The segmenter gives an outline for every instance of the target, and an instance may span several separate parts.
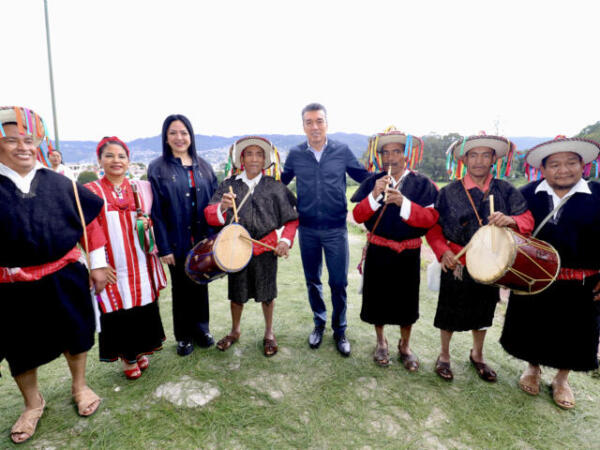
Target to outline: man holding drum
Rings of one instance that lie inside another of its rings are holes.
[[[419,317],[420,254],[422,239],[428,229],[437,222],[438,212],[433,208],[438,189],[427,177],[410,170],[421,158],[424,143],[418,138],[396,131],[388,131],[373,136],[369,142],[369,169],[383,169],[363,181],[351,200],[358,203],[353,212],[354,219],[359,223],[365,223],[368,230],[364,270],[363,299],[360,317],[364,321],[374,325],[377,338],[377,343],[373,357],[376,364],[383,366],[389,365],[389,353],[387,340],[384,335],[384,325],[399,325],[401,337],[398,343],[399,358],[406,370],[413,372],[419,369],[418,357],[410,349],[410,338],[412,326]]]
[[[491,224],[502,227],[510,226],[525,234],[532,231],[533,218],[521,193],[508,182],[495,178],[491,172],[493,167],[496,174],[507,174],[515,145],[505,138],[497,136],[477,135],[454,142],[448,150],[448,160],[458,179],[440,190],[434,207],[440,214],[438,223],[427,233],[427,239],[442,266],[442,272],[438,304],[434,324],[441,332],[441,351],[436,363],[436,373],[445,380],[453,380],[453,375],[450,365],[450,340],[455,331],[472,331],[473,345],[469,358],[482,380],[496,382],[497,374],[484,362],[483,348],[486,331],[492,324],[499,291],[497,287],[476,283],[465,269],[464,256],[457,260],[456,256],[482,225]],[[490,208],[490,198],[493,194],[495,208]]]
[[[287,257],[292,245],[298,223],[298,215],[295,209],[295,197],[281,182],[270,176],[264,175],[263,171],[276,163],[276,150],[268,140],[258,136],[249,136],[236,141],[230,150],[230,159],[234,169],[233,174],[240,172],[237,176],[233,175],[221,183],[211,200],[211,204],[205,210],[206,221],[212,226],[221,226],[234,220],[233,207],[239,216],[239,223],[245,227],[252,238],[259,241],[254,243],[253,256],[248,265],[242,271],[228,274],[228,293],[231,307],[232,327],[230,333],[217,343],[217,349],[224,351],[240,339],[241,332],[240,323],[244,305],[250,297],[261,303],[265,320],[265,331],[263,343],[264,355],[268,357],[277,353],[278,348],[272,327],[274,300],[277,295],[277,285],[276,280],[278,255]],[[285,227],[279,240],[276,229]]]
[[[529,150],[526,156],[528,173],[535,175],[540,171],[543,178],[524,186],[521,190],[535,219],[537,237],[550,243],[560,254],[561,268],[555,282],[542,292],[528,296],[511,294],[502,335],[500,342],[506,352],[529,363],[519,382],[520,389],[535,396],[540,392],[541,364],[558,369],[551,385],[555,403],[565,409],[574,408],[575,400],[567,379],[570,371],[588,371],[598,367],[597,351],[599,334],[600,296],[600,237],[600,183],[584,180],[581,175],[589,170],[589,163],[598,163],[600,144],[586,139],[558,137],[554,140],[543,143]]]

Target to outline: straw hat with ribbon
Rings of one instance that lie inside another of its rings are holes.
[[[21,135],[28,135],[33,136],[34,144],[38,149],[37,159],[45,165],[50,166],[46,156],[54,149],[48,136],[46,125],[42,118],[32,110],[26,108],[14,106],[0,106],[0,135],[5,138],[6,134],[3,125],[9,123],[16,123],[18,130]]]
[[[466,173],[466,166],[464,163],[464,157],[468,151],[474,148],[484,147],[491,148],[495,152],[497,159],[496,163],[492,166],[492,173],[498,178],[509,176],[512,166],[512,162],[516,149],[516,145],[508,139],[501,136],[487,135],[483,132],[478,135],[473,135],[453,142],[446,151],[446,167],[451,179],[461,179]]]
[[[377,133],[369,138],[367,153],[367,162],[366,167],[369,172],[379,172],[383,167],[380,155],[382,147],[391,143],[398,143],[404,145],[404,153],[407,159],[407,168],[411,170],[422,160],[424,143],[421,138],[403,133],[399,131],[394,127],[390,126],[382,133]]]
[[[527,177],[530,181],[534,180],[541,179],[542,175],[540,170],[543,160],[552,154],[564,152],[570,152],[578,154],[582,159],[584,166],[583,175],[587,177],[591,175],[598,178],[598,168],[600,160],[600,143],[589,139],[579,138],[568,138],[560,134],[552,140],[541,143],[528,150],[525,156],[525,169]]]
[[[226,166],[225,171],[227,177],[235,176],[243,171],[243,166],[241,160],[241,156],[245,148],[252,146],[257,146],[263,149],[265,156],[265,160],[263,168],[263,174],[271,176],[278,180],[280,179],[280,162],[279,153],[276,147],[267,139],[259,136],[247,136],[236,141],[229,149],[229,158]]]

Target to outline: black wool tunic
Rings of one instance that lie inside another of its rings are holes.
[[[280,182],[269,176],[262,175],[261,179],[243,205],[237,208],[239,223],[245,227],[253,239],[259,240],[273,231],[298,218],[295,195]],[[241,271],[228,275],[228,293],[229,299],[237,303],[243,303],[252,298],[260,302],[269,302],[277,297],[277,257],[271,250],[253,257],[247,267]],[[230,185],[236,196],[236,204],[240,204],[249,192],[249,187],[240,179],[229,178],[221,183],[211,199],[211,204],[220,202],[224,193],[229,192]],[[226,225],[233,219],[233,210],[229,209],[225,218]]]
[[[481,329],[492,325],[496,305],[499,299],[499,289],[493,286],[476,283],[464,267],[461,280],[449,272],[442,272],[437,309],[433,326],[448,331],[464,331]],[[477,217],[468,198],[462,180],[456,180],[440,190],[435,205],[440,215],[439,221],[444,237],[454,243],[465,246],[480,227]],[[487,224],[487,218],[490,214],[489,196],[494,195],[494,210],[510,216],[520,215],[527,211],[527,204],[522,194],[508,182],[492,178],[488,189],[485,193],[475,186],[468,190],[483,225]]]
[[[67,350],[73,355],[89,350],[94,344],[95,321],[86,268],[77,262],[68,265],[60,270],[37,281],[28,282],[0,283],[0,300],[2,307],[0,318],[0,360],[6,358],[14,376],[49,362]],[[71,180],[50,170],[39,169],[34,177],[29,194],[22,193],[9,178],[0,175],[0,233],[2,237],[3,247],[0,257],[0,267],[27,267],[40,265],[58,260],[75,247],[83,233],[75,200]],[[101,210],[104,201],[78,183],[78,191],[86,223],[90,223]]]
[[[593,289],[600,280],[600,275],[593,275],[582,280],[557,280],[549,288],[535,295],[524,296],[511,293],[500,343],[509,354],[533,364],[580,371],[592,370],[598,367],[597,355],[599,336],[600,301],[593,301]],[[536,236],[551,244],[560,254],[561,268],[595,270],[600,270],[600,182],[587,182],[592,194],[575,193],[559,210],[556,218],[550,219]],[[535,219],[536,227],[554,208],[551,196],[545,192],[534,193],[541,180],[527,185],[521,189]]]
[[[363,321],[377,326],[391,324],[405,326],[414,324],[419,317],[420,253],[420,248],[406,249],[399,253],[389,248],[369,243],[364,265],[363,296],[362,306],[360,316]],[[375,235],[398,242],[422,237],[428,229],[409,225],[400,217],[400,207],[389,203],[375,231]],[[400,190],[404,197],[419,206],[426,207],[434,204],[437,194],[437,187],[425,176],[411,171],[402,179]],[[387,174],[383,172],[371,176],[364,180],[351,199],[352,202],[359,202],[365,199],[372,191],[377,180]],[[383,209],[382,205],[365,223],[366,228],[371,231]],[[379,203],[384,205],[382,198]]]

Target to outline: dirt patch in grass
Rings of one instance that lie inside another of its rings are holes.
[[[279,374],[274,375],[269,373],[262,372],[256,379],[247,380],[244,384],[249,387],[257,391],[268,395],[274,400],[282,400],[287,393],[291,392],[297,382],[292,377]]]
[[[193,379],[187,376],[183,376],[179,382],[170,382],[160,385],[154,392],[154,397],[164,399],[178,406],[183,406],[191,408],[203,406],[219,396],[220,392],[218,388],[208,383],[204,383]]]

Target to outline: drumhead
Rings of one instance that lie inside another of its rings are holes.
[[[251,238],[248,232],[241,224],[233,223],[223,228],[217,237],[213,249],[213,253],[215,261],[220,268],[225,271],[230,273],[239,271],[246,267],[252,256],[252,243],[240,237],[241,235]]]
[[[512,266],[516,255],[516,247],[513,235],[509,229],[505,227],[499,227],[491,225],[485,225],[478,230],[473,236],[469,244],[469,248],[466,253],[466,263],[467,269],[472,278],[480,283],[491,284],[503,276],[507,269]]]

